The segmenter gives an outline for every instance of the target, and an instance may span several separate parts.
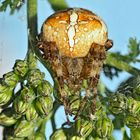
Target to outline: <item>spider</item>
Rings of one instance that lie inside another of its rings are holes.
[[[81,87],[84,80],[88,80],[88,86],[85,91],[86,91],[85,97],[83,99],[77,112],[74,119],[76,119],[81,113],[84,107],[86,100],[90,96],[90,92],[92,89],[93,93],[92,105],[91,107],[94,113],[96,105],[97,87],[100,75],[100,72],[103,66],[104,61],[106,57],[106,53],[108,49],[110,49],[113,45],[113,40],[108,39],[108,35],[107,28],[104,22],[95,14],[88,10],[80,8],[69,8],[55,13],[46,19],[42,27],[40,35],[39,48],[43,54],[43,58],[47,60],[50,64],[53,72],[60,86],[60,90],[61,100],[63,102],[66,114],[66,115],[71,114],[68,105],[68,99],[67,94],[64,88],[65,84],[68,86],[71,91],[76,92],[81,90]],[[68,121],[68,116],[67,119]]]

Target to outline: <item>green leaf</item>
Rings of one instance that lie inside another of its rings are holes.
[[[114,77],[118,77],[120,72],[121,72],[121,70],[113,66],[111,66],[107,64],[103,66],[103,69],[105,76],[112,80]]]
[[[136,38],[130,38],[129,41],[128,48],[130,49],[129,56],[133,58],[137,57],[139,55],[140,51],[140,47],[138,46],[140,46],[140,42],[137,42]]]
[[[9,4],[10,6],[11,4],[11,0],[6,0],[2,2],[0,6],[0,11],[6,11],[6,10]]]
[[[62,10],[68,8],[68,6],[65,0],[48,0],[51,5],[52,9],[56,11],[58,10]]]
[[[106,64],[107,64],[111,66],[118,68],[117,69],[125,71],[133,75],[139,75],[140,71],[140,70],[132,66],[127,62],[126,63],[123,59],[124,56],[123,55],[119,55],[116,53],[108,53],[110,52],[107,53]]]
[[[2,12],[6,11],[6,10],[8,7],[9,5],[11,12],[10,10],[10,14],[12,14],[16,11],[15,10],[21,9],[20,8],[23,4],[24,0],[5,0],[1,3],[0,7],[0,11],[4,11]]]
[[[128,51],[130,52],[126,53],[128,54],[122,55],[118,52],[116,54],[117,57],[121,60],[125,62],[129,63],[133,62],[134,63],[138,61],[139,63],[140,60],[137,60],[138,55],[139,57],[140,51],[140,42],[137,41],[136,38],[130,38],[129,40],[128,47]]]

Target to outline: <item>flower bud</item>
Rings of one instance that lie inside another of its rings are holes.
[[[112,139],[105,138],[101,139],[103,138],[101,138],[97,137],[93,139],[96,140],[110,140]]]
[[[72,140],[85,140],[85,138],[77,136],[73,136],[69,139]]]
[[[14,69],[14,72],[18,75],[22,77],[24,77],[26,74],[28,70],[28,68],[27,61],[23,60],[16,60],[16,62],[13,69]]]
[[[29,121],[36,119],[38,116],[38,114],[35,108],[33,102],[27,110],[26,113],[26,119]]]
[[[89,135],[87,139],[88,140],[95,140],[95,138],[91,135]]]
[[[31,51],[28,56],[28,60],[27,58],[28,62],[28,64],[27,62],[29,69],[35,69],[37,67],[37,63],[36,59],[35,54],[34,55]]]
[[[31,135],[33,133],[34,129],[34,123],[31,121],[22,120],[20,121],[15,125],[14,132],[14,136],[19,137],[23,138],[21,137],[27,137]]]
[[[1,90],[0,95],[0,106],[2,106],[8,103],[12,97],[13,93],[13,88],[9,87],[3,87],[3,90]]]
[[[24,138],[18,138],[11,136],[10,136],[6,139],[9,140],[24,140]]]
[[[77,133],[80,137],[85,138],[91,133],[94,127],[93,123],[90,121],[85,120],[80,118],[80,120],[79,118],[76,122],[76,129]]]
[[[138,84],[133,90],[133,95],[134,99],[139,100],[140,102],[140,84]]]
[[[16,86],[17,82],[18,84],[19,78],[12,70],[11,72],[9,72],[5,74],[4,73],[3,79],[3,83],[9,86],[13,86],[12,87]]]
[[[24,87],[21,91],[21,97],[23,100],[24,101],[30,103],[35,99],[35,94],[32,89],[32,88],[24,86]]]
[[[125,95],[121,94],[115,94],[111,96],[109,100],[109,109],[112,113],[117,114],[125,112],[127,109],[127,97],[126,99]]]
[[[43,97],[44,96],[39,96],[37,99],[36,97],[35,106],[37,110],[40,115],[48,115],[52,109],[53,107],[53,100],[51,96],[47,96]]]
[[[138,101],[137,101],[131,97],[129,97],[128,100],[128,109],[129,113],[136,115],[140,115],[140,102]]]
[[[13,114],[14,114],[11,108],[6,108],[6,109],[1,112],[3,113],[0,113],[0,125],[6,126],[10,126],[16,123],[17,121]]]
[[[109,140],[105,138],[103,139],[98,137],[94,137],[90,136],[86,139],[89,140]]]
[[[126,125],[130,128],[134,129],[135,128],[140,128],[140,117],[136,115],[136,116],[131,115],[127,115],[125,118],[125,120],[124,120]]]
[[[79,110],[80,102],[80,97],[75,95],[71,96],[70,97],[69,108],[72,114],[76,115],[77,111]]]
[[[104,115],[105,117],[105,113],[103,109],[103,106],[102,106],[100,101],[97,101],[96,103],[96,107],[95,112],[93,115],[91,109],[92,102],[91,104],[89,103],[87,104],[87,108],[85,112],[85,114],[89,114],[88,115],[87,117],[91,118],[89,119],[92,120],[94,122],[96,122],[98,119],[103,117]]]
[[[4,110],[2,109],[4,108],[0,107],[0,113]]]
[[[113,130],[113,125],[112,121],[108,118],[101,118],[97,121],[96,126],[96,131],[99,137],[103,138],[107,138],[105,137],[110,138],[111,137]]]
[[[5,85],[0,84],[0,94],[6,91],[7,90],[7,86]]]
[[[36,87],[40,84],[41,84],[42,81],[45,75],[43,75],[45,74],[39,71],[41,70],[37,69],[34,69],[30,71],[28,77],[28,81],[31,86]]]
[[[63,129],[59,129],[55,131],[52,135],[50,139],[51,140],[67,140],[67,138],[66,134]]]
[[[14,107],[14,109],[17,114],[25,114],[25,113],[29,106],[28,102],[22,101],[24,100],[20,97],[22,96],[18,96],[14,101],[13,105]]]
[[[58,82],[55,82],[55,87],[56,87],[58,88],[54,88],[53,93],[54,96],[56,100],[57,100],[62,103],[63,103],[62,93],[64,95],[67,95],[67,97],[71,96],[72,94],[67,85],[65,84],[63,89],[62,90]]]
[[[88,81],[87,80],[83,80],[82,87],[84,90],[88,88]]]
[[[112,137],[108,138],[110,139],[106,138],[103,138],[90,136],[86,139],[89,140],[114,140],[114,138]]]
[[[40,132],[37,132],[35,135],[33,140],[46,140],[46,138],[44,134]]]
[[[49,82],[45,80],[44,79],[38,87],[37,86],[37,91],[39,95],[46,96],[50,95],[53,91],[53,88]]]

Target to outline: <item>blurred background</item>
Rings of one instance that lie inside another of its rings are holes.
[[[66,0],[67,4],[71,7],[78,7],[85,8],[92,11],[98,15],[104,20],[107,25],[109,34],[109,38],[113,40],[114,44],[113,48],[109,51],[115,52],[119,51],[121,54],[125,54],[128,50],[127,49],[128,39],[131,37],[136,37],[140,41],[140,32],[139,28],[140,24],[140,17],[139,10],[140,0],[134,0],[133,1],[127,0],[119,0],[115,1],[109,0],[72,0]],[[14,64],[16,59],[24,59],[27,51],[27,30],[26,9],[26,5],[23,5],[20,11],[15,13],[14,15],[9,15],[9,9],[4,13],[0,13],[0,78],[5,73],[11,70]],[[47,0],[38,0],[38,32],[40,32],[40,29],[45,19],[54,12],[49,4]],[[130,75],[124,71],[119,77],[110,80],[103,75],[103,72],[101,75],[101,79],[106,82],[104,83],[111,86],[108,87],[113,92],[117,86]],[[61,127],[61,123],[66,121],[65,114],[63,117],[64,112],[63,107],[60,107],[56,114],[58,122],[56,122],[57,128]],[[46,73],[46,79],[53,84],[53,82],[49,74],[43,66],[39,63],[40,69]],[[47,139],[49,136],[52,132],[50,122],[47,123],[46,131]],[[117,140],[122,140],[121,132],[115,130],[114,135]],[[2,135],[0,133],[0,140],[2,139]],[[140,67],[137,64],[136,67]]]

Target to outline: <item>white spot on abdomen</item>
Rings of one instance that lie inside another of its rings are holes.
[[[84,31],[87,31],[89,29],[85,28],[84,27]]]
[[[74,46],[74,42],[75,30],[74,26],[71,26],[68,31],[69,44],[71,48],[72,47]]]
[[[67,22],[63,20],[61,21],[59,21],[59,23],[66,24]]]
[[[48,26],[48,30],[51,30],[53,28],[50,26]]]
[[[73,48],[70,48],[71,53],[73,50]]]
[[[58,35],[57,34],[56,30],[54,33],[54,36]]]
[[[74,39],[74,38],[76,34],[76,27],[75,27],[77,24],[78,17],[77,13],[73,12],[70,16],[70,25],[68,27],[68,41],[69,39],[68,43],[69,41],[70,51],[73,51],[74,47],[75,40]]]
[[[73,12],[70,16],[70,25],[74,26],[75,24],[76,26],[77,22],[78,17],[77,13]]]
[[[87,24],[89,22],[87,21],[80,21],[79,24]]]
[[[67,37],[64,37],[64,41],[67,41],[66,38]]]

